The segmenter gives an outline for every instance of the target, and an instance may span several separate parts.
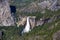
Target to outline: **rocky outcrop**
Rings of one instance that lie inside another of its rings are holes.
[[[39,11],[37,12],[39,12],[43,10],[47,7],[49,7],[51,3],[48,2],[50,1],[44,1],[40,2],[34,1],[36,2],[33,2],[25,7],[19,10],[19,12],[24,12],[31,13]]]
[[[57,5],[56,7],[57,3],[57,0],[51,0],[52,2],[51,6],[47,9],[53,10],[51,11],[57,10]]]
[[[31,29],[33,29],[36,25],[36,19],[35,21],[36,17],[37,16],[30,16],[30,21]]]
[[[18,28],[20,25],[25,25],[27,17],[21,17],[21,15],[18,21],[19,22],[16,22]]]
[[[10,9],[9,5],[8,0],[0,0],[0,26],[13,26],[14,24],[14,20],[12,16],[11,15]]]
[[[27,32],[31,31],[30,26],[29,17],[27,17],[27,20],[25,28],[23,29],[22,34],[25,33],[29,33]]]
[[[58,11],[56,10],[60,9],[60,1],[58,0],[49,0],[51,3],[50,7],[48,9],[52,11]]]
[[[20,16],[20,21],[19,19],[17,23],[16,21],[17,27],[18,27],[22,25],[23,26],[24,26],[27,20],[27,16],[23,17]],[[32,30],[35,26],[35,18],[37,17],[33,16],[28,16],[29,18],[29,22]]]
[[[40,18],[40,20],[37,20],[36,25],[37,26],[42,26],[44,23],[43,18]]]
[[[20,9],[17,9],[17,11],[22,12],[26,13],[25,12],[29,13],[40,12],[44,11],[47,7],[48,10],[54,11],[58,11],[56,10],[60,9],[60,1],[58,0],[38,0],[40,1],[36,0],[38,1],[32,2],[28,5]],[[58,5],[58,6],[57,7],[57,5]]]
[[[45,24],[45,23],[49,23],[54,22],[57,20],[55,19],[60,19],[60,15],[54,16],[56,15],[53,16],[49,18],[45,18],[43,17],[36,20],[36,16],[29,16],[29,18],[30,28],[32,29],[37,26],[41,26]],[[22,25],[23,26],[24,26],[26,22],[27,16],[23,17],[20,16],[20,19],[17,23],[16,21],[17,27],[18,27]]]
[[[38,11],[38,7],[35,2],[32,2],[32,3],[28,5],[28,6],[23,8],[18,11],[22,12],[26,12],[28,13],[37,12]]]

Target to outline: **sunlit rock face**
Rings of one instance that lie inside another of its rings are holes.
[[[30,30],[29,18],[28,16],[27,18],[27,22],[25,27],[22,32],[22,35],[24,33],[28,33]]]
[[[36,20],[36,16],[29,16],[30,18],[30,25],[32,30],[36,25],[35,22],[36,22],[35,18]]]
[[[0,0],[0,26],[10,26],[14,25],[14,21],[12,15],[11,17],[10,9],[9,5],[8,0]]]
[[[17,26],[17,27],[22,26],[24,26],[26,22],[27,17],[23,16],[25,17],[21,17],[21,15],[18,19],[18,22],[16,22]]]

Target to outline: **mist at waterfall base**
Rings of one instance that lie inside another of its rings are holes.
[[[29,17],[27,17],[27,20],[26,25],[22,32],[21,33],[21,34],[26,33],[27,33],[31,30],[30,27],[29,21]]]

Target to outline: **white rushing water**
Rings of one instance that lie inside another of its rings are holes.
[[[30,30],[29,18],[28,16],[27,19],[26,25],[22,32],[23,33],[28,33]]]

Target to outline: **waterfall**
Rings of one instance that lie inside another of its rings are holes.
[[[30,30],[29,18],[28,16],[27,18],[27,22],[25,27],[22,32],[22,35],[24,33],[28,33]]]

